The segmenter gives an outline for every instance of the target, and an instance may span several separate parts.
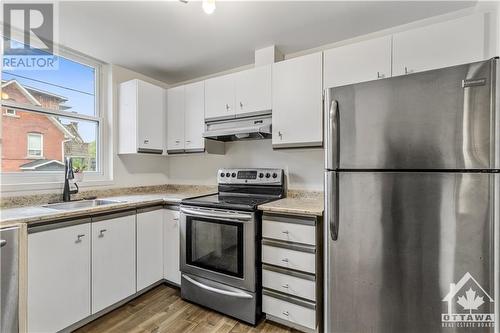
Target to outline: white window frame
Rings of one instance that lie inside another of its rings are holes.
[[[14,117],[18,117],[16,113],[16,110],[12,108],[6,108],[4,114],[5,116]]]
[[[111,132],[107,130],[112,122],[111,112],[107,112],[112,109],[109,105],[108,92],[110,89],[110,66],[100,61],[75,51],[58,45],[58,55],[78,63],[92,67],[95,71],[95,116],[91,116],[58,110],[53,110],[37,107],[31,107],[28,109],[21,104],[12,101],[2,100],[2,107],[30,111],[36,111],[42,113],[79,120],[90,120],[98,123],[98,130],[96,134],[97,149],[96,156],[99,167],[99,171],[88,171],[84,173],[83,181],[78,183],[81,188],[113,184],[112,177],[112,152],[113,142]],[[64,182],[64,173],[60,171],[35,171],[25,172],[16,172],[0,173],[1,181],[1,193],[41,190],[61,189]]]
[[[29,158],[34,159],[43,159],[44,145],[43,147],[44,140],[43,142],[44,136],[42,133],[34,132],[28,132],[27,135],[27,152],[26,156]],[[33,137],[37,136],[38,137],[40,138],[40,155],[31,155],[30,152],[30,136]]]

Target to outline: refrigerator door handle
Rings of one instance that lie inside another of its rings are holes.
[[[336,100],[330,100],[330,93],[327,89],[326,100],[328,110],[325,114],[326,134],[325,157],[325,168],[329,170],[336,169],[338,165],[339,143],[339,133],[338,122],[339,118],[338,101]]]
[[[333,241],[337,241],[339,233],[339,201],[338,178],[338,174],[335,172],[325,172],[325,189],[326,189],[324,198],[325,202],[325,223],[328,225],[330,236]]]

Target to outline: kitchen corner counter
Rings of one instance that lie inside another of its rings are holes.
[[[214,189],[206,188],[193,187],[188,189],[162,193],[125,195],[101,197],[98,199],[107,199],[121,202],[96,207],[67,210],[59,210],[40,206],[42,205],[2,209],[0,213],[1,215],[0,226],[2,228],[21,224],[34,225],[40,223],[63,221],[67,219],[113,212],[122,210],[135,209],[146,206],[170,204],[179,204],[182,199],[195,196],[213,193]]]
[[[287,197],[282,199],[271,202],[258,206],[259,209],[265,212],[269,212],[289,214],[322,216],[324,211],[323,192],[294,192],[293,193],[289,193]]]

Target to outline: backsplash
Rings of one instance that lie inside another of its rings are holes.
[[[96,190],[86,190],[72,196],[72,200],[82,199],[92,197],[111,197],[120,195],[139,194],[148,194],[168,192],[173,193],[183,191],[217,191],[215,186],[180,185],[170,184],[164,184],[161,185],[115,188]],[[62,201],[62,193],[46,193],[40,194],[22,196],[2,197],[0,203],[0,208],[4,209],[7,208],[27,206],[45,204],[53,202],[58,202]]]

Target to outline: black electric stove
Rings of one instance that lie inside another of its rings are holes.
[[[213,208],[250,211],[256,211],[258,206],[265,203],[282,198],[284,195],[284,181],[283,170],[279,169],[220,169],[217,177],[218,187],[218,193],[184,199],[181,203],[184,205]]]

